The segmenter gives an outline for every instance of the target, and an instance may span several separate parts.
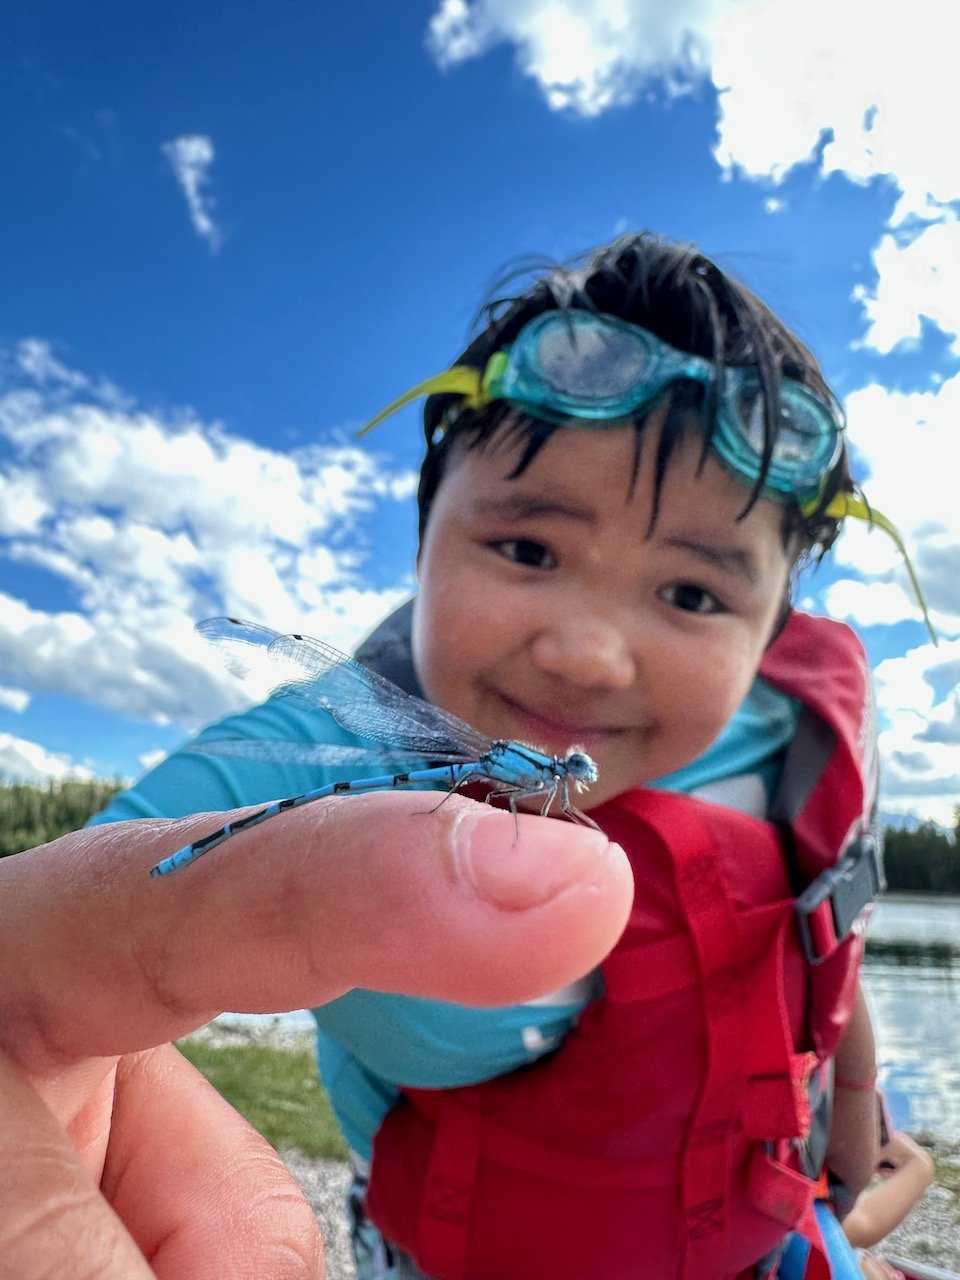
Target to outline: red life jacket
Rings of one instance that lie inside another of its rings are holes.
[[[811,1120],[807,1086],[836,1046],[851,1009],[861,951],[861,937],[836,924],[851,896],[830,892],[804,915],[807,947],[818,951],[809,963],[797,923],[796,891],[831,869],[868,824],[875,796],[872,709],[865,656],[851,631],[839,624],[795,613],[768,654],[760,674],[804,705],[775,806],[790,829],[683,795],[631,790],[590,814],[629,853],[636,885],[632,918],[602,968],[604,990],[550,1058],[481,1085],[452,1090],[407,1090],[376,1136],[366,1208],[382,1232],[439,1280],[704,1280],[748,1275],[810,1211],[817,1169],[800,1167]]]

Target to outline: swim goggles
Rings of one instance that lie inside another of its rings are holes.
[[[697,382],[716,396],[717,404],[710,445],[724,465],[747,484],[773,497],[794,499],[804,517],[816,513],[824,482],[841,456],[843,427],[836,410],[799,382],[782,377],[779,390],[780,421],[765,454],[765,404],[762,384],[756,370],[734,366],[716,367],[710,360],[680,351],[640,326],[610,316],[579,309],[545,311],[527,323],[510,345],[492,354],[483,370],[458,364],[414,386],[373,418],[357,434],[363,435],[416,398],[439,393],[461,396],[458,412],[503,400],[525,414],[556,425],[597,429],[619,424],[643,414],[669,387],[681,382]],[[837,494],[821,514],[829,518],[854,517],[882,527],[901,551],[930,634],[936,639],[919,584],[899,532],[891,522],[855,494]]]
[[[600,428],[638,416],[676,382],[691,381],[713,389],[719,373],[709,360],[677,350],[643,328],[619,319],[584,310],[553,311],[542,313],[527,324],[511,345],[493,354],[483,370],[458,365],[416,387],[388,407],[363,429],[369,430],[389,414],[420,395],[446,391],[462,395],[464,408],[479,408],[493,401],[505,401],[526,414],[554,424]],[[764,477],[763,489],[804,502],[818,495],[824,478],[840,456],[842,427],[834,411],[798,382],[783,378],[780,390],[781,419]],[[711,444],[725,465],[749,485],[755,485],[763,472],[764,434],[764,392],[756,371],[731,366],[721,370],[716,422]]]

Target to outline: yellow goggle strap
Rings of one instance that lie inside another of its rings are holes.
[[[455,366],[416,385],[388,405],[357,432],[357,438],[362,437],[398,410],[417,399],[437,393],[457,394],[463,396],[466,407],[477,407],[486,401],[482,391],[483,373],[477,369],[465,366]]]
[[[840,493],[832,499],[822,514],[829,518],[840,519],[851,517],[880,528],[890,536],[901,554],[916,598],[922,612],[924,622],[934,645],[938,645],[938,636],[933,626],[918,578],[900,532],[892,522],[879,511],[871,507],[861,498],[852,494]],[[802,514],[810,515],[816,504],[810,504],[802,510]]]

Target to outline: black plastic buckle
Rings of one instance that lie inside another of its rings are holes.
[[[803,948],[808,961],[812,966],[822,963],[851,932],[864,909],[873,902],[886,886],[883,870],[881,842],[875,833],[868,831],[858,836],[838,863],[822,872],[796,899],[795,910]]]

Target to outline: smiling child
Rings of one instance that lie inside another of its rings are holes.
[[[455,365],[390,406],[427,393],[417,598],[363,647],[360,658],[493,737],[521,740],[561,756],[576,743],[595,759],[600,778],[577,803],[629,853],[638,885],[633,920],[603,969],[531,1005],[490,1011],[358,990],[316,1011],[321,1071],[355,1159],[354,1240],[360,1276],[462,1280],[612,1280],[773,1275],[782,1243],[795,1225],[812,1231],[812,1201],[823,1156],[856,1193],[876,1165],[876,1136],[861,1115],[858,1089],[837,1097],[828,1139],[815,1141],[835,1055],[843,1079],[867,1080],[875,1069],[869,1020],[855,984],[861,944],[851,925],[879,881],[871,825],[876,796],[869,685],[862,651],[846,628],[790,610],[795,567],[828,551],[845,516],[868,514],[849,476],[840,411],[810,353],[757,298],[694,248],[644,234],[622,238],[573,268],[556,268],[487,313],[477,338]],[[230,807],[322,786],[317,769],[273,762],[235,766],[180,752],[113,804],[101,820]],[[330,738],[324,718],[277,698],[208,732],[212,736]],[[834,910],[833,866],[848,867],[850,918]]]

